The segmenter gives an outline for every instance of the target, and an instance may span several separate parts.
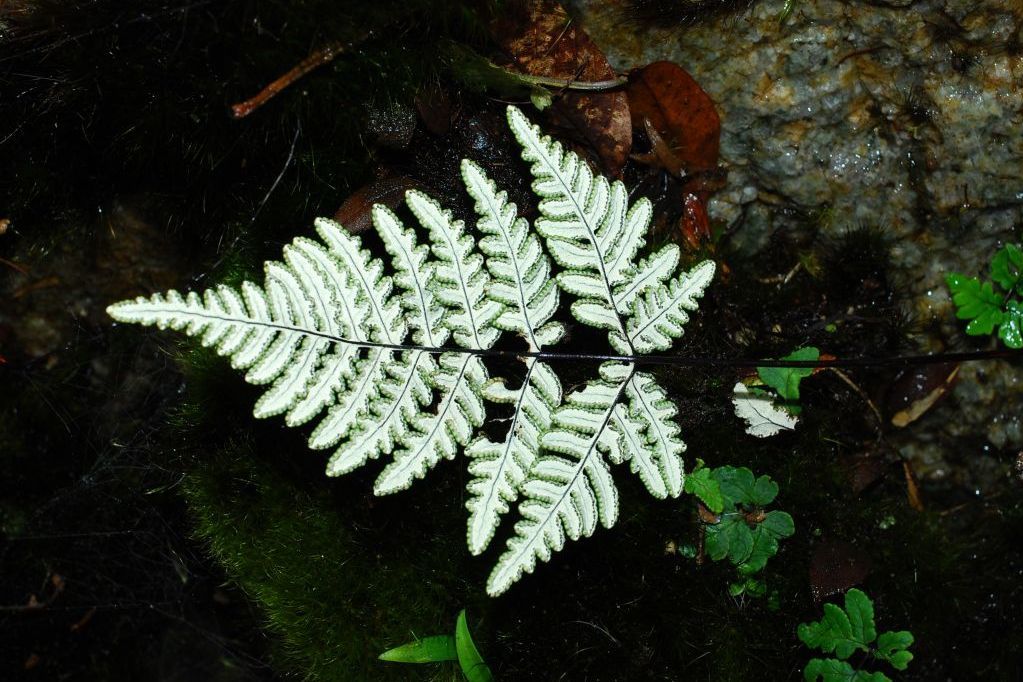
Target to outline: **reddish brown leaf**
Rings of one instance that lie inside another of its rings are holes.
[[[372,226],[372,218],[371,209],[374,204],[381,204],[395,210],[404,200],[405,192],[410,189],[421,188],[421,184],[402,175],[375,180],[349,196],[335,214],[334,219],[345,227],[351,234],[359,234]]]
[[[694,250],[698,249],[702,241],[710,239],[711,235],[709,218],[705,205],[705,199],[691,192],[686,192],[683,201],[683,215],[681,221],[681,232],[688,245]]]
[[[819,602],[832,595],[841,593],[856,585],[861,584],[870,572],[872,564],[870,557],[862,550],[849,543],[839,540],[824,540],[817,547],[812,557],[809,574],[811,591],[815,600]]]
[[[672,62],[660,61],[635,70],[630,75],[627,92],[633,127],[644,128],[647,121],[666,143],[682,165],[682,170],[688,175],[715,169],[718,162],[720,138],[720,119],[712,99],[686,71]]]
[[[507,7],[491,25],[491,32],[496,42],[511,58],[518,69],[529,75],[569,80],[598,81],[614,78],[616,74],[604,55],[584,31],[574,23],[562,6],[553,0],[518,0]],[[619,175],[631,149],[632,135],[628,101],[624,91],[589,92],[564,91],[551,106],[551,123],[570,132],[595,152],[605,172],[615,176]]]

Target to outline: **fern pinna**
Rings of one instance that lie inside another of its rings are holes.
[[[678,247],[671,244],[637,261],[651,218],[651,204],[643,198],[630,207],[624,185],[593,174],[585,162],[539,131],[517,108],[508,107],[508,120],[534,176],[541,214],[533,230],[479,166],[465,159],[462,175],[478,215],[479,242],[431,198],[415,190],[406,193],[407,205],[430,237],[427,246],[386,207],[373,206],[372,221],[390,257],[391,272],[363,246],[360,239],[329,219],[315,221],[321,242],[299,237],[283,249],[283,261],[266,263],[263,287],[246,281],[239,289],[221,286],[183,296],[175,291],[113,304],[107,310],[116,320],[181,330],[228,357],[249,383],[268,386],[253,409],[257,418],[282,414],[290,427],[319,419],[308,441],[312,449],[333,449],[326,473],[339,476],[383,455],[389,459],[374,485],[378,496],[407,488],[442,459],[453,459],[460,448],[469,457],[468,546],[473,555],[484,552],[505,514],[518,499],[519,521],[489,580],[487,590],[496,596],[570,540],[593,534],[598,524],[611,528],[618,515],[618,496],[609,465],[627,463],[656,498],[677,497],[683,489],[684,474],[675,407],[652,375],[639,371],[629,358],[670,348],[714,273],[710,260],[680,272]],[[600,365],[598,377],[564,397],[548,348],[564,337],[564,325],[553,320],[563,292],[575,297],[570,312],[580,323],[607,330],[609,343],[621,359]],[[517,386],[489,376],[484,361],[503,332],[515,332],[529,347],[521,353],[525,377]],[[496,442],[479,433],[485,421],[485,400],[511,404],[512,418],[503,438]],[[561,269],[552,279],[551,256]]]

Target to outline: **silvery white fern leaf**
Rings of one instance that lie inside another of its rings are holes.
[[[549,321],[559,306],[559,289],[550,278],[551,266],[539,240],[523,218],[518,217],[516,208],[475,163],[467,160],[462,163],[463,178],[479,217],[477,227],[484,235],[479,246],[487,256],[487,266],[493,278],[488,291],[490,297],[503,303],[505,307],[496,324],[504,330],[518,332],[531,351],[540,351],[543,346],[557,342],[564,334],[563,325]],[[539,437],[550,425],[552,411],[561,402],[561,384],[548,364],[534,358],[526,358],[525,376],[519,388],[510,391],[500,379],[488,384],[483,394],[490,400],[510,404],[514,411],[503,442],[493,442],[481,436],[465,452],[473,460],[469,469],[474,478],[468,485],[470,497],[466,505],[470,513],[467,532],[469,548],[473,554],[480,554],[489,543],[499,524],[501,515],[508,511],[540,450]]]
[[[609,330],[609,343],[615,351],[629,356],[667,348],[682,335],[682,327],[714,273],[714,263],[707,261],[677,275],[678,247],[666,247],[637,264],[634,256],[644,244],[651,216],[650,204],[644,198],[629,208],[624,185],[593,174],[583,160],[544,134],[517,109],[509,108],[509,122],[534,176],[533,189],[541,198],[536,226],[562,271],[557,277],[559,288],[577,297],[571,313],[584,324]],[[605,457],[615,464],[627,461],[654,497],[677,497],[683,489],[684,475],[680,454],[686,449],[672,420],[676,410],[651,375],[637,373],[633,364],[603,364],[600,377],[572,395],[554,412],[554,426],[540,437],[543,448],[568,455],[545,457],[536,464],[521,488],[525,496],[519,508],[522,518],[488,582],[490,594],[501,594],[525,572],[531,572],[537,559],[546,561],[565,541],[593,533],[597,517],[609,528],[617,518],[617,493],[612,479],[601,475],[607,468]]]
[[[257,418],[281,414],[292,427],[318,420],[308,440],[313,449],[334,448],[327,474],[344,474],[382,455],[390,458],[374,486],[378,495],[406,488],[436,464],[463,449],[470,459],[468,545],[475,555],[484,550],[517,499],[520,518],[487,586],[491,594],[499,594],[570,540],[593,534],[597,525],[613,526],[618,514],[618,495],[608,464],[627,463],[655,497],[676,497],[685,482],[675,408],[652,375],[636,371],[637,354],[670,348],[713,275],[710,261],[679,273],[680,250],[671,244],[637,261],[649,227],[652,206],[644,199],[630,207],[625,186],[594,174],[583,160],[542,134],[516,108],[509,108],[509,123],[530,164],[541,213],[534,231],[476,163],[463,161],[462,175],[479,217],[474,232],[420,191],[408,192],[405,202],[429,237],[426,244],[387,207],[373,206],[373,223],[389,259],[375,258],[357,237],[329,219],[315,222],[320,241],[299,237],[284,248],[283,261],[266,263],[264,285],[247,282],[237,289],[221,286],[183,296],[174,291],[114,304],[107,310],[117,320],[181,330],[228,357],[250,383],[268,386],[254,408]],[[564,326],[552,319],[559,309],[561,292],[575,297],[570,310],[579,322],[608,330],[610,345],[624,360],[601,365],[599,376],[562,400],[562,386],[549,359],[573,357],[547,350],[564,337]],[[489,379],[485,358],[493,351],[503,332],[513,332],[524,343],[522,380]],[[501,439],[482,435],[487,401],[509,404],[513,413]]]

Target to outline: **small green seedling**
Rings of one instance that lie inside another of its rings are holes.
[[[418,639],[386,651],[379,656],[379,660],[402,663],[437,663],[457,660],[464,678],[468,682],[492,682],[494,678],[489,668],[483,660],[471,637],[463,608],[459,614],[456,622],[454,635],[437,635]]]
[[[792,517],[784,511],[765,511],[765,507],[773,502],[778,493],[778,485],[768,476],[755,477],[751,469],[726,466],[710,469],[702,467],[699,461],[696,470],[686,477],[685,490],[699,498],[706,510],[701,512],[705,535],[705,549],[708,556],[715,561],[727,558],[738,570],[740,581],[731,585],[729,591],[734,597],[744,593],[759,597],[766,593],[766,587],[762,581],[754,577],[778,551],[778,541],[794,534],[794,523]]]
[[[908,650],[914,640],[909,631],[885,632],[878,636],[875,625],[873,602],[863,591],[853,588],[845,594],[845,609],[830,603],[824,604],[824,618],[817,622],[800,624],[797,631],[798,637],[807,646],[835,656],[827,659],[812,658],[804,669],[804,679],[811,682],[822,679],[826,682],[892,682],[885,673],[864,671],[847,660],[856,652],[861,652],[859,666],[863,665],[867,656],[879,661],[886,661],[895,669],[901,671],[906,669],[913,656]]]
[[[788,408],[796,407],[800,397],[799,389],[801,381],[813,374],[814,368],[810,367],[758,367],[757,372],[762,382],[776,391],[779,397],[786,403]],[[786,361],[817,361],[820,357],[820,350],[812,346],[799,349],[780,359]]]
[[[967,277],[958,273],[950,273],[946,280],[957,308],[957,318],[969,321],[966,328],[966,334],[978,336],[991,335],[998,328],[998,336],[1008,348],[1016,349],[1023,348],[1023,250],[1018,245],[1008,244],[994,254],[989,270],[991,281],[981,282],[978,277]]]

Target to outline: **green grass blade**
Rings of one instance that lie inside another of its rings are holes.
[[[388,650],[379,655],[379,660],[402,663],[432,663],[460,659],[456,649],[455,638],[450,635],[437,635],[416,640]]]
[[[454,641],[458,661],[463,674],[468,682],[493,682],[494,678],[489,668],[483,660],[471,637],[466,620],[464,608],[459,614],[457,620]]]

